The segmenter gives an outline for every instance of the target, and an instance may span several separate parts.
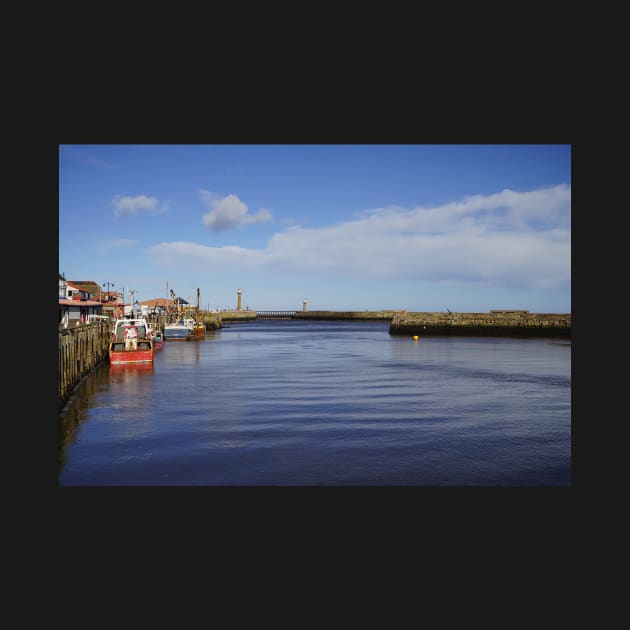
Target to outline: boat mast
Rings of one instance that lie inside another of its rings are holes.
[[[177,301],[177,315],[178,319],[180,315],[180,303],[179,299],[177,299],[175,294],[173,290],[171,289],[170,288],[170,293],[173,300],[176,301]]]

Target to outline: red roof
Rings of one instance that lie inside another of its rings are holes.
[[[76,300],[59,298],[59,305],[77,306],[102,306],[102,302],[91,300]]]
[[[148,300],[140,302],[141,306],[146,306],[150,308],[161,307],[170,307],[174,306],[174,302],[172,300],[165,298],[155,298],[157,299]]]

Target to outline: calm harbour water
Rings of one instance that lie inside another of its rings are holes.
[[[87,378],[62,416],[59,473],[59,486],[571,486],[571,341],[563,339],[444,337],[419,338],[389,336],[389,322],[320,322],[260,320],[247,323],[229,323],[199,341],[167,341],[149,368],[113,368],[106,362]]]

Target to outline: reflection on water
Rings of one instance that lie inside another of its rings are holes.
[[[131,363],[129,364],[109,364],[109,369],[113,381],[117,375],[132,375],[140,373],[153,372],[153,363],[139,363],[135,364]]]
[[[76,441],[80,423],[85,420],[91,409],[96,395],[108,389],[110,377],[109,370],[110,365],[106,362],[95,368],[92,372],[73,393],[60,414],[58,460],[60,467],[65,466],[68,450]],[[95,403],[94,408],[99,407]]]
[[[126,421],[132,419],[136,410],[136,415],[141,414],[145,402],[152,394],[151,376],[153,372],[153,364],[110,365],[107,361],[95,369],[78,387],[60,414],[60,427],[58,459],[60,466],[65,466],[68,451],[77,440],[80,426],[90,414],[96,417],[104,410],[108,413],[116,410]],[[116,400],[110,400],[109,394],[116,390]],[[101,399],[100,395],[105,395],[105,400]]]
[[[329,322],[263,321],[240,323],[207,335],[202,341],[168,342],[155,354],[153,366],[100,367],[84,383],[61,423],[60,485],[569,485],[571,469],[570,342],[545,339],[438,337],[413,339],[389,335],[387,322]]]

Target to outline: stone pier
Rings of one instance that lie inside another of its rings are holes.
[[[403,311],[392,318],[389,331],[392,335],[416,335],[420,336],[435,335],[492,336],[548,336],[571,337],[572,321],[572,314],[544,313],[531,313],[525,310],[492,310],[488,313],[438,312],[409,312]]]

